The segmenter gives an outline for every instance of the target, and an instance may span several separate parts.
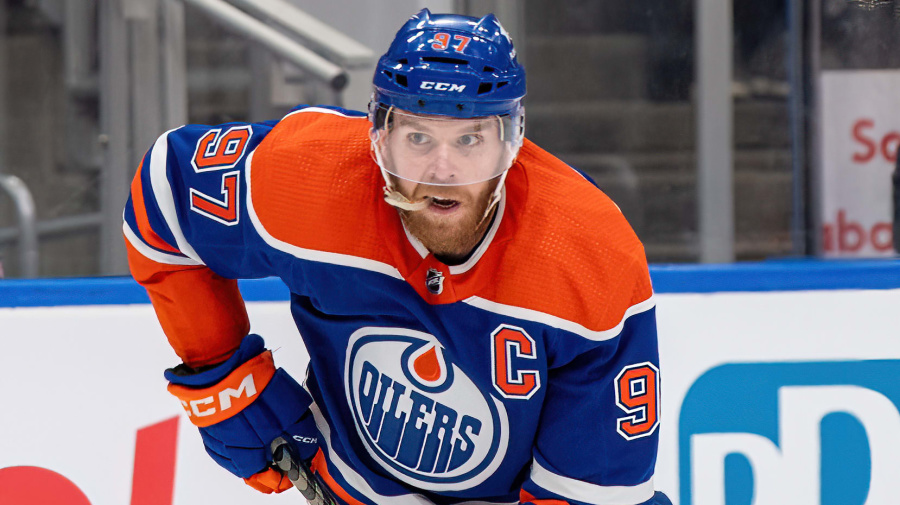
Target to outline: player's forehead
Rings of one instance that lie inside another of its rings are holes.
[[[485,131],[496,128],[497,116],[470,118],[460,118],[444,116],[420,114],[399,110],[392,111],[392,120],[394,127],[402,127],[414,129],[429,130],[468,131]]]

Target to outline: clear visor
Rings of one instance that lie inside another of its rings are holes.
[[[522,141],[521,116],[489,116],[481,118],[451,118],[440,116],[414,114],[391,108],[387,111],[381,128],[373,130],[372,141],[375,158],[382,170],[396,177],[416,183],[445,186],[454,186],[478,183],[492,179],[500,175],[512,165]]]

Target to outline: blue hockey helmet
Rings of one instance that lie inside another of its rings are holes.
[[[427,198],[412,202],[396,189],[396,179],[434,186],[452,186],[473,184],[496,179],[497,183],[484,213],[483,221],[499,200],[507,171],[512,165],[524,140],[524,111],[522,100],[526,93],[525,70],[519,63],[510,37],[493,14],[479,18],[450,14],[434,14],[423,8],[399,30],[387,52],[379,59],[373,80],[374,90],[369,106],[373,155],[385,179],[385,200],[393,206],[412,212],[428,205]]]
[[[516,60],[516,52],[508,34],[493,14],[478,18],[452,14],[433,14],[427,9],[423,9],[408,20],[397,33],[388,51],[379,59],[373,80],[374,92],[370,109],[371,118],[376,127],[381,127],[379,114],[391,108],[403,110],[412,113],[467,118],[500,115],[521,116],[521,101],[526,92],[525,70]]]

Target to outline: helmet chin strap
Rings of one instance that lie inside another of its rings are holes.
[[[476,229],[481,226],[488,217],[493,209],[499,202],[502,195],[502,191],[509,168],[500,175],[498,183],[491,195],[491,198],[487,206],[483,215],[476,226]]]
[[[519,148],[517,145],[512,152],[506,169],[501,173],[497,185],[491,195],[491,197],[483,215],[476,228],[480,227],[490,214],[492,210],[499,202],[502,196],[502,191],[505,184],[505,180],[510,169],[515,163]],[[502,139],[503,137],[503,122],[499,119],[498,122]]]

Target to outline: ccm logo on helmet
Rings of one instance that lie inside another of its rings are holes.
[[[419,89],[426,89],[430,90],[432,89],[440,91],[462,92],[465,89],[466,85],[461,85],[450,83],[442,82],[422,81]]]

